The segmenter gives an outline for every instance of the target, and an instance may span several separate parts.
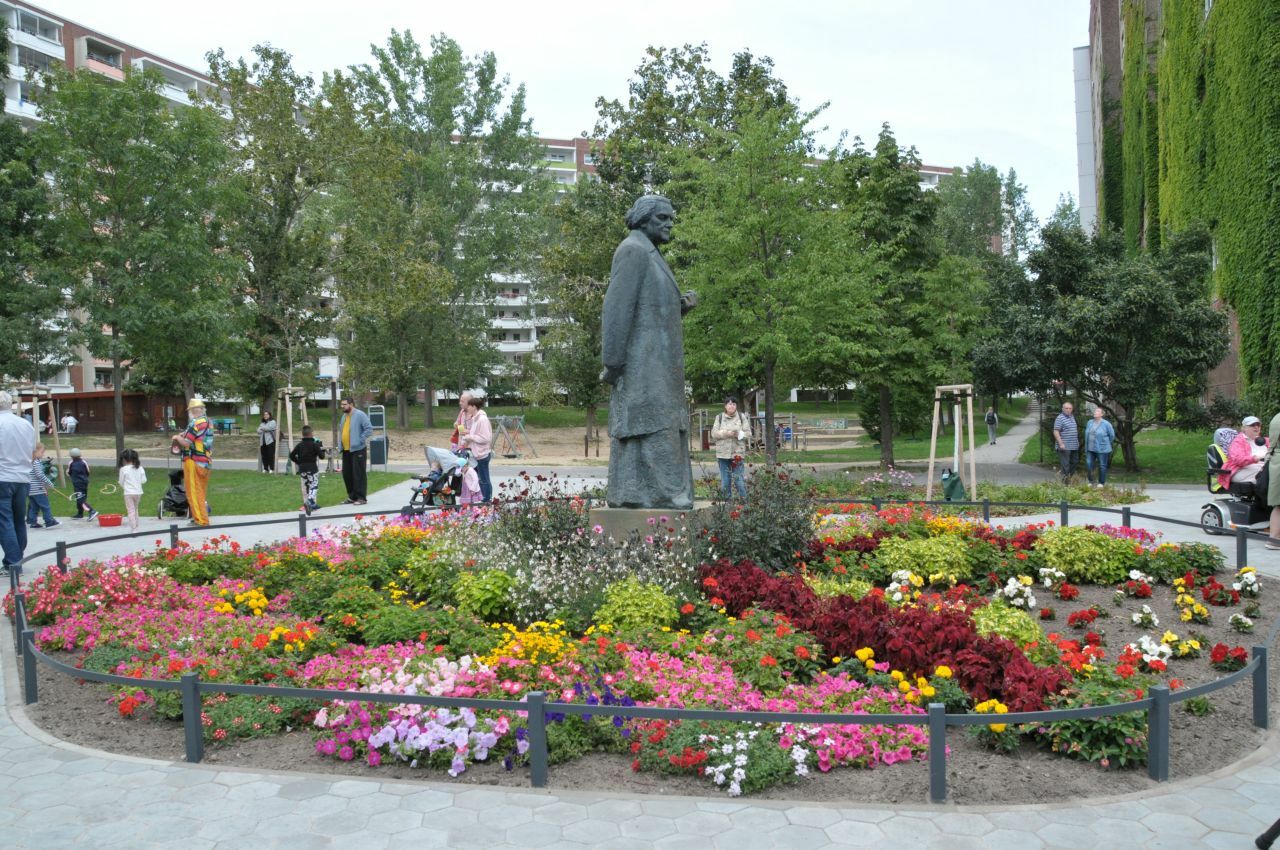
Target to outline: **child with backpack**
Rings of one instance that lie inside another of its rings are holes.
[[[68,465],[67,472],[68,479],[74,492],[73,499],[76,504],[77,512],[73,519],[86,519],[91,521],[97,517],[99,512],[92,508],[87,499],[87,494],[89,489],[90,469],[81,456],[81,450],[73,447],[70,451],[71,461]]]
[[[303,507],[307,515],[318,509],[317,503],[319,480],[318,460],[325,459],[326,455],[322,443],[314,438],[312,426],[307,425],[302,428],[302,438],[290,452],[289,457],[296,467],[301,478],[301,487],[304,500]]]
[[[139,523],[138,505],[143,494],[143,489],[147,479],[145,471],[141,466],[140,459],[136,450],[126,449],[120,455],[118,466],[118,482],[121,488],[131,530],[136,531]]]

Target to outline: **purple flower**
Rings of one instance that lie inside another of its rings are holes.
[[[339,759],[346,761],[351,761],[354,757],[354,750],[349,746],[343,746],[337,753]]]
[[[375,750],[369,750],[367,757],[368,766],[374,767],[379,766],[381,762],[381,755],[379,751]]]
[[[337,747],[335,742],[331,739],[324,739],[316,743],[316,753],[323,755],[333,755],[336,751]]]

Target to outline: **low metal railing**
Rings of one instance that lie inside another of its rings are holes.
[[[549,769],[546,728],[548,711],[564,715],[731,722],[927,726],[930,800],[941,804],[947,797],[945,758],[949,726],[979,726],[994,723],[993,714],[948,714],[943,703],[929,703],[926,714],[823,714],[819,713],[740,711],[565,703],[547,699],[545,692],[532,691],[521,701],[205,682],[195,673],[186,673],[178,680],[138,679],[76,668],[45,655],[35,646],[35,630],[28,625],[25,594],[20,591],[21,568],[13,571],[15,645],[23,666],[25,704],[37,703],[39,690],[38,661],[52,670],[82,680],[156,690],[178,690],[181,694],[186,761],[201,762],[205,748],[200,717],[203,694],[250,695],[330,701],[334,700],[507,711],[527,715],[530,774],[532,787],[546,787]],[[1246,676],[1251,679],[1253,724],[1262,730],[1269,727],[1268,651],[1280,630],[1279,619],[1263,643],[1252,647],[1250,660],[1243,668],[1214,681],[1173,692],[1166,685],[1154,685],[1142,699],[1110,705],[999,714],[1001,724],[1037,723],[1107,717],[1141,711],[1147,713],[1148,777],[1161,782],[1169,780],[1170,718],[1172,705],[1234,685]],[[984,501],[978,502],[927,502],[934,505],[983,507],[984,519],[989,520],[991,507],[1059,507],[1062,526],[1068,524],[1071,509],[1119,513],[1125,526],[1135,517],[1198,527],[1195,523],[1113,508],[1059,504]],[[66,571],[68,545],[60,540],[54,548],[31,555],[24,562],[56,551],[60,570]],[[1244,566],[1249,536],[1263,536],[1237,528],[1237,566]],[[232,523],[198,529],[233,528],[294,522],[291,518]],[[73,547],[143,536],[148,533],[127,533],[77,542]],[[170,539],[175,547],[182,529],[177,525],[170,525]],[[307,535],[307,516],[298,514],[299,533]],[[327,516],[326,520],[368,515],[362,512]],[[910,501],[870,499],[877,510],[885,503]],[[844,505],[858,500],[828,500]]]

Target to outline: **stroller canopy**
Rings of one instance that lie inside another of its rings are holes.
[[[425,451],[428,462],[434,467],[438,467],[446,474],[465,467],[468,459],[455,454],[449,449],[433,447],[427,447]]]

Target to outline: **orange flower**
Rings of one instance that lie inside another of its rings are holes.
[[[795,648],[795,653],[798,658],[802,660],[807,660],[812,656],[810,651],[805,645],[800,645]]]
[[[704,587],[711,588],[718,588],[718,581],[713,577],[707,576],[709,577],[704,578],[703,583]]]
[[[775,631],[776,636],[780,638],[784,637],[790,633],[791,629],[784,624],[778,624]]]
[[[765,667],[774,666],[778,664],[777,660],[770,655],[764,655],[760,661],[760,665]]]
[[[761,640],[761,635],[754,630],[748,629],[746,633],[746,637],[749,641],[753,642],[757,642]]]

